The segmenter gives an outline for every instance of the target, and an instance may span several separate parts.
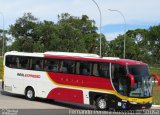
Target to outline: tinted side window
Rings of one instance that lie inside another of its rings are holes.
[[[83,61],[79,61],[81,62],[77,62],[76,67],[76,72],[77,74],[86,75],[91,75],[92,73],[92,63],[91,62]]]
[[[42,71],[43,69],[43,61],[45,61],[41,58],[32,58],[31,57],[30,62],[31,60],[30,69],[35,70]]]
[[[98,76],[102,77],[109,78],[109,63],[94,63],[93,66],[93,74],[94,76]]]
[[[59,72],[59,60],[53,59],[45,59],[44,62],[44,71],[58,72]]]
[[[112,78],[114,79],[118,79],[119,77],[126,76],[127,73],[126,72],[125,66],[124,66],[117,64],[112,64]]]
[[[10,55],[6,56],[5,66],[6,65],[8,67],[13,68],[17,68],[17,64],[16,61],[17,59],[16,58],[18,57],[14,56],[8,56]]]
[[[12,68],[25,69],[29,69],[29,58],[27,57],[13,56],[6,56],[6,66]]]
[[[18,68],[23,69],[29,69],[30,65],[29,67],[29,58],[27,57],[17,57],[17,64]],[[18,62],[19,60],[19,64]]]
[[[65,73],[74,74],[75,68],[75,61],[69,60],[62,60],[60,63],[60,72]]]

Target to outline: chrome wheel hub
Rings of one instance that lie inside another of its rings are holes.
[[[99,108],[101,109],[105,109],[107,104],[106,103],[105,99],[100,99],[98,103]]]
[[[28,98],[32,98],[33,96],[33,91],[32,90],[28,90],[27,92],[27,96]]]

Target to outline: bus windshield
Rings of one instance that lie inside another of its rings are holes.
[[[132,97],[148,97],[152,96],[152,81],[149,73],[148,66],[140,65],[129,65],[128,68],[128,72],[134,76],[134,78],[135,82],[134,87],[131,87],[129,92],[129,96]]]
[[[152,80],[151,80],[148,68],[148,66],[140,65],[132,65],[124,66],[116,64],[112,64],[111,78],[112,82],[113,85],[115,90],[120,94],[125,96],[134,97],[148,97],[152,96]],[[128,73],[133,75],[134,77],[134,86],[131,87],[130,79],[128,79],[127,75]]]

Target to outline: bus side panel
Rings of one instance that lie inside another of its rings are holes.
[[[29,86],[33,88],[35,92],[35,96],[38,97],[46,98],[48,94],[53,88],[54,87],[55,87],[53,83],[49,80],[46,74],[46,72],[35,71],[29,70],[16,69],[5,67],[5,71],[4,86],[4,91],[10,92],[11,93],[20,94],[24,95],[25,93],[25,89]],[[37,76],[39,77],[36,77]]]
[[[57,86],[57,85],[52,82],[48,76],[49,75],[45,72],[39,72],[41,76],[40,77],[40,78],[37,83],[37,92],[36,90],[37,94],[37,97],[46,98],[47,98],[48,95],[51,90],[59,86]]]
[[[73,74],[57,73],[52,72],[48,72],[48,74],[51,80],[57,84],[61,84],[68,85],[74,87],[74,86],[79,87],[95,88],[103,89],[112,90],[113,90],[113,88],[109,79],[97,77],[92,76],[88,76]]]
[[[4,76],[4,91],[6,91],[12,93],[20,94],[24,94],[24,88],[25,86],[22,79],[19,79],[17,75],[17,72],[20,72],[16,69],[12,69],[7,67],[3,68],[5,69]]]
[[[60,100],[63,101],[72,102],[84,104],[83,99],[83,92],[80,90],[71,89],[61,88],[54,88],[56,89],[52,89],[48,95],[47,98],[50,99]]]

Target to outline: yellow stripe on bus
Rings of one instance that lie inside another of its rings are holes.
[[[139,98],[133,98],[120,95],[120,94],[113,90],[102,89],[98,88],[94,88],[88,87],[78,86],[70,85],[60,84],[51,79],[51,78],[47,72],[46,73],[50,81],[54,83],[56,85],[62,87],[63,87],[67,88],[65,87],[70,88],[77,88],[81,90],[83,89],[90,90],[94,90],[95,91],[107,93],[115,95],[120,98],[120,99],[129,101],[130,102],[145,103],[151,102],[152,101],[152,97],[148,98],[143,98],[145,99]]]

